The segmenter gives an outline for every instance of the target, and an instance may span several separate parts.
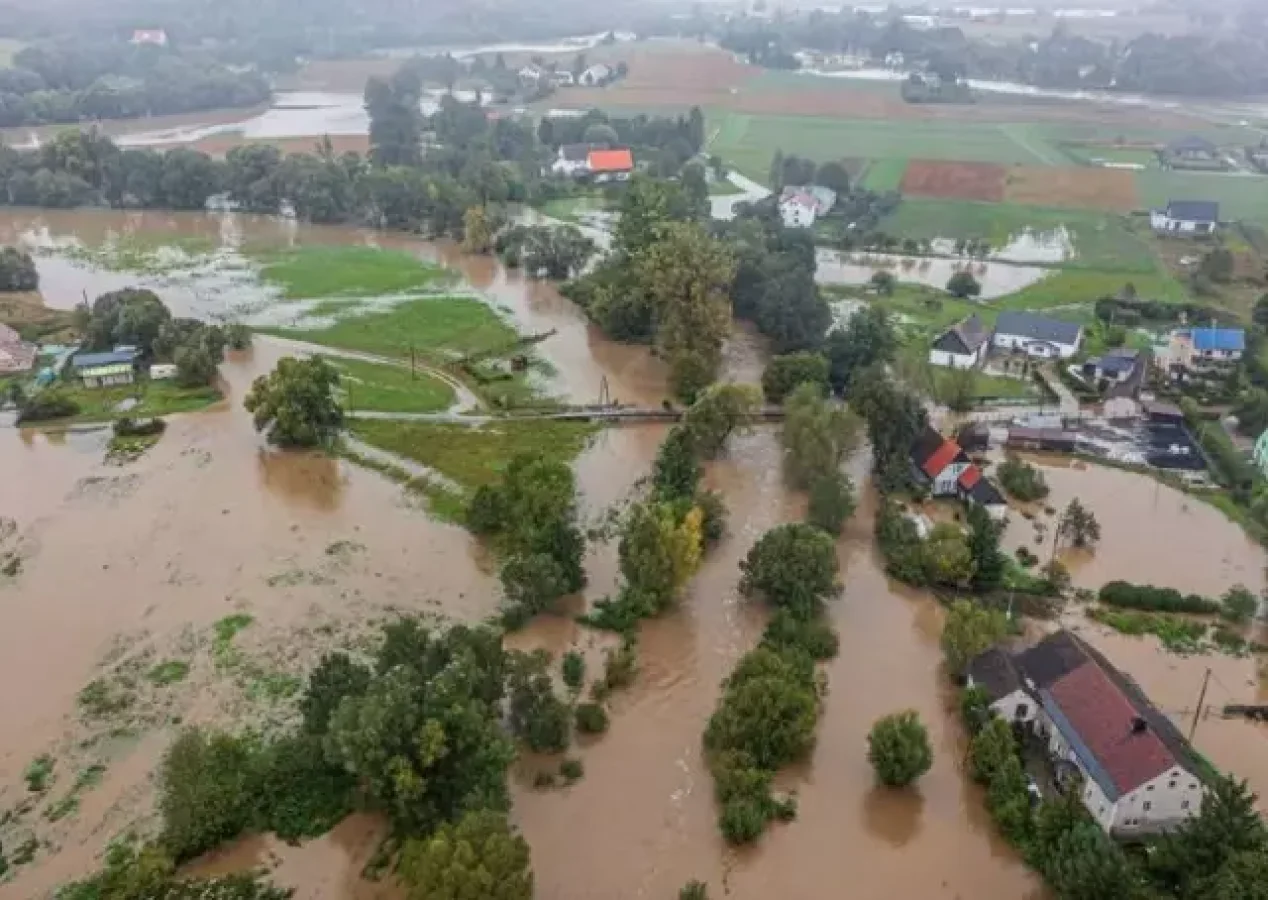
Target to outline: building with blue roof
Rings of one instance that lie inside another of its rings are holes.
[[[71,364],[84,386],[91,388],[129,384],[134,382],[138,351],[128,348],[106,352],[78,353],[71,359]]]
[[[1238,359],[1245,349],[1245,331],[1238,328],[1212,328],[1196,328],[1191,331],[1191,338],[1195,352],[1203,354],[1237,354]]]

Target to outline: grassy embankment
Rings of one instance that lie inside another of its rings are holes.
[[[74,416],[50,421],[32,424],[36,426],[108,421],[124,418],[150,418],[201,410],[223,399],[221,392],[213,386],[183,388],[170,381],[153,381],[142,379],[135,384],[101,388],[87,388],[80,385],[64,385],[59,391],[78,405],[79,413]],[[119,409],[120,405],[133,398],[138,402],[127,409]]]

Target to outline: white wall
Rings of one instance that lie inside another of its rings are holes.
[[[1167,772],[1119,799],[1112,827],[1116,833],[1130,834],[1163,831],[1177,826],[1200,812],[1204,790],[1199,778],[1176,765]]]
[[[938,350],[930,350],[928,362],[932,365],[962,369],[974,367],[978,364],[981,356],[981,348],[976,352],[968,355],[952,353],[948,351]]]
[[[931,495],[936,496],[954,496],[958,491],[958,478],[970,463],[954,463],[946,467],[931,484]]]
[[[781,205],[780,210],[783,221],[784,227],[810,227],[815,223],[816,213],[814,209],[798,203],[786,203]]]
[[[997,333],[993,336],[993,343],[996,347],[1007,350],[1021,350],[1032,356],[1046,358],[1050,357],[1046,342],[1036,342],[1032,339],[1024,336]],[[1068,344],[1055,343],[1051,345],[1058,348],[1060,358],[1066,359],[1075,355],[1078,349],[1077,344]]]
[[[1011,723],[1016,721],[1031,722],[1035,719],[1038,709],[1036,702],[1024,691],[1019,689],[992,703],[990,707],[995,714]]]

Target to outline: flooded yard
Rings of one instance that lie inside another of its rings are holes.
[[[124,469],[103,464],[106,433],[38,434],[0,426],[0,514],[15,519],[27,553],[18,579],[0,587],[0,683],[23,687],[0,693],[0,810],[23,797],[22,770],[41,752],[58,757],[61,777],[97,759],[108,768],[74,815],[40,828],[48,844],[0,890],[2,900],[42,897],[58,883],[91,870],[111,836],[151,824],[155,763],[181,723],[270,724],[286,714],[286,702],[261,705],[250,698],[268,673],[302,675],[325,648],[352,642],[398,609],[473,622],[495,611],[501,598],[492,560],[464,530],[435,521],[403,489],[371,472],[323,456],[278,453],[263,446],[240,402],[249,385],[287,350],[264,339],[222,365],[226,401],[206,413],[175,417],[157,447]],[[929,596],[890,584],[871,544],[873,499],[869,493],[838,546],[846,591],[829,609],[843,646],[826,669],[829,691],[813,757],[780,781],[799,796],[799,816],[744,852],[727,849],[720,836],[700,739],[723,678],[762,632],[763,612],[739,599],[739,561],[765,529],[802,516],[804,500],[782,484],[778,433],[765,427],[734,440],[726,457],[708,466],[707,483],[726,496],[729,533],[705,560],[679,610],[642,627],[638,680],[614,699],[611,732],[580,747],[586,778],[566,790],[535,791],[525,773],[513,769],[514,816],[531,846],[538,896],[561,900],[672,896],[691,878],[707,880],[713,893],[745,900],[816,900],[845,891],[861,900],[1043,897],[1037,881],[993,832],[980,795],[961,770],[965,748],[950,687],[940,670],[941,609]],[[665,396],[665,368],[643,348],[613,344],[550,285],[507,272],[494,260],[400,236],[231,216],[7,212],[0,216],[0,240],[31,233],[96,243],[110,233],[196,237],[218,248],[254,241],[381,244],[450,266],[469,290],[505,312],[523,331],[555,333],[540,346],[560,393],[579,401],[594,400],[605,377],[614,398],[653,406]],[[1263,554],[1205,506],[1191,510],[1134,475],[1048,469],[1056,503],[1077,492],[1100,516],[1105,535],[1097,556],[1074,566],[1078,583],[1121,577],[1213,592],[1233,579],[1261,589]],[[199,864],[208,872],[266,864],[305,900],[397,900],[394,888],[358,877],[382,833],[375,818],[356,815],[319,840],[295,849],[268,838],[246,840]],[[124,284],[151,283],[179,314],[214,315],[267,300],[245,275],[225,281],[112,272],[52,253],[38,258],[48,304],[62,308]],[[602,431],[575,462],[584,516],[595,520],[648,473],[664,431],[655,425]],[[145,692],[128,734],[111,741],[79,711],[77,694],[111,665],[179,656],[191,662],[190,676],[167,693]],[[866,758],[866,733],[878,716],[910,706],[929,724],[935,765],[911,794],[878,790]],[[1127,669],[1178,709],[1196,685],[1150,642],[1107,638]],[[1198,746],[1268,791],[1260,735],[1208,722],[1198,732]],[[568,618],[544,616],[513,638],[514,646],[594,650],[606,640]],[[757,381],[766,355],[759,336],[739,327],[725,354],[729,374]],[[617,548],[610,543],[591,548],[587,603],[613,590]],[[231,615],[252,617],[233,644],[241,662],[224,667],[216,624]],[[1250,691],[1253,664],[1230,660],[1219,676]],[[863,483],[866,460],[858,458],[852,474]]]
[[[943,289],[954,273],[967,270],[972,273],[982,287],[980,299],[987,300],[1014,293],[1039,281],[1050,274],[1050,270],[1035,265],[1018,265],[1002,261],[982,262],[950,258],[911,256],[883,253],[846,253],[820,248],[816,253],[817,262],[816,281],[826,285],[865,285],[877,271],[889,271],[897,280]]]

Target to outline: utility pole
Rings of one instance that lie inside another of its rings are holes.
[[[1188,736],[1189,743],[1192,743],[1199,720],[1202,714],[1203,706],[1212,672],[1208,666],[1205,671],[1201,689]]]

